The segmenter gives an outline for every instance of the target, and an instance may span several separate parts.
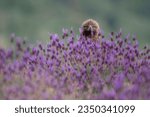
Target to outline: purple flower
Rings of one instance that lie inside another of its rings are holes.
[[[82,30],[81,28],[79,36],[74,34],[73,30],[63,29],[62,37],[57,34],[49,34],[50,38],[50,42],[44,46],[44,44],[32,45],[32,47],[26,46],[24,42],[19,38],[13,35],[11,37],[15,43],[15,47],[11,47],[6,49],[0,48],[0,79],[2,91],[2,99],[150,99],[150,90],[149,86],[150,82],[150,54],[150,50],[147,46],[140,50],[138,41],[135,36],[131,40],[129,34],[124,38],[122,35],[122,30],[118,33],[110,33],[108,38],[104,37],[104,32],[101,31],[99,34],[100,38],[96,42],[89,38],[85,38],[82,34]]]
[[[123,73],[119,73],[121,74],[117,74],[117,75],[113,80],[114,84],[112,85],[114,85],[114,89],[117,91],[121,89],[123,86],[124,81],[125,77]]]

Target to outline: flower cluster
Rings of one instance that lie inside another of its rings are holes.
[[[31,47],[28,46],[25,41],[19,39],[13,35],[11,37],[11,41],[16,45],[7,49],[0,48],[0,98],[3,99],[150,99],[150,50],[147,46],[142,49],[139,49],[137,40],[134,36],[131,40],[129,34],[123,39],[122,32],[116,33],[111,33],[106,39],[103,34],[99,33],[99,39],[93,41],[92,39],[83,36],[82,33],[77,37],[72,30],[68,30],[64,29],[62,37],[56,34],[49,34],[50,40],[47,45],[41,44]]]

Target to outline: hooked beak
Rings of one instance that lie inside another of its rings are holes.
[[[92,31],[92,27],[93,26],[89,25],[88,30],[91,31]]]

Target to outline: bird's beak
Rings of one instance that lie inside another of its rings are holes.
[[[89,24],[88,30],[92,30],[92,26],[90,25]]]

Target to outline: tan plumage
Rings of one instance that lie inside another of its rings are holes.
[[[82,34],[86,37],[88,37],[94,40],[97,40],[98,39],[98,35],[100,28],[100,27],[97,21],[96,21],[92,19],[87,19],[89,20],[85,20],[82,24]]]

